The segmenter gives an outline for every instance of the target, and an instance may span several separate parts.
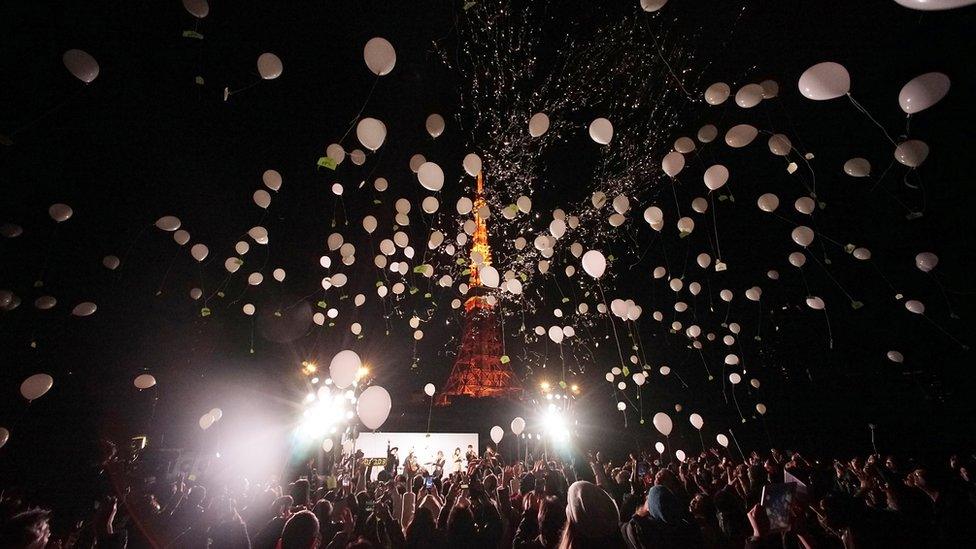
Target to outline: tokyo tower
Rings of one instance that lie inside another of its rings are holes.
[[[487,292],[480,279],[478,266],[471,262],[468,297],[464,304],[465,316],[460,349],[447,382],[435,401],[438,406],[445,406],[458,397],[482,398],[491,397],[521,397],[522,389],[509,364],[502,362],[502,337],[496,311],[487,296]],[[473,236],[471,251],[479,253],[485,265],[491,265],[491,254],[486,221],[479,213],[485,202],[483,195],[483,176],[479,173],[477,180],[477,192],[473,207],[476,229]]]

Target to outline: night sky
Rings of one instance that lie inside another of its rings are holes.
[[[210,15],[198,23],[177,1],[9,2],[0,7],[0,132],[12,142],[0,146],[0,222],[22,225],[23,236],[0,240],[0,289],[11,289],[24,300],[17,310],[0,313],[0,423],[13,433],[0,455],[0,483],[81,486],[97,439],[147,432],[164,446],[198,449],[219,447],[218,435],[195,426],[200,414],[219,404],[228,430],[287,423],[305,390],[298,366],[304,359],[326,364],[335,351],[357,348],[394,397],[388,429],[422,430],[426,412],[408,403],[426,382],[444,383],[456,348],[460,322],[447,290],[435,295],[436,313],[416,345],[404,317],[386,324],[377,301],[370,243],[358,224],[370,212],[389,227],[395,198],[409,197],[416,212],[425,194],[407,165],[418,151],[445,168],[442,210],[450,212],[474,180],[462,176],[461,157],[493,144],[464,130],[463,75],[441,63],[440,50],[463,56],[468,14],[460,2],[212,1]],[[806,308],[804,281],[788,263],[790,227],[755,208],[755,198],[766,191],[780,194],[782,214],[800,222],[791,202],[801,194],[761,136],[747,154],[732,155],[724,145],[702,156],[730,167],[735,202],[717,203],[722,254],[731,270],[711,280],[713,330],[725,314],[719,288],[736,288],[733,319],[743,324],[744,359],[763,382],[758,395],[742,384],[736,389],[747,423],[722,396],[721,352],[707,354],[717,379],[708,382],[698,353],[689,351],[686,339],[649,319],[655,298],[672,294],[665,283],[650,278],[663,246],[639,216],[650,203],[673,208],[670,186],[660,173],[631,198],[638,256],[628,256],[622,235],[597,244],[616,254],[612,295],[644,303],[641,343],[653,367],[668,364],[687,381],[655,376],[643,394],[647,425],[631,415],[626,440],[656,441],[649,417],[682,404],[673,437],[698,446],[686,414],[698,410],[706,419],[706,437],[731,426],[744,446],[788,445],[822,455],[868,450],[868,423],[877,424],[880,447],[916,455],[973,447],[973,355],[940,331],[933,321],[968,346],[973,332],[974,217],[971,213],[974,74],[971,36],[976,9],[916,13],[887,0],[838,3],[794,0],[715,6],[716,2],[670,2],[664,14],[695,53],[685,64],[687,85],[696,98],[715,80],[739,86],[771,78],[780,83],[781,97],[750,110],[699,103],[675,106],[681,118],[676,128],[663,128],[657,158],[667,153],[673,140],[711,122],[725,129],[746,122],[787,133],[797,147],[814,154],[819,199],[827,202],[816,229],[838,241],[871,248],[872,262],[858,262],[830,247],[828,271],[864,307],[857,310],[813,260],[803,270],[812,293],[827,300],[833,346],[821,313]],[[897,139],[906,125],[896,100],[901,85],[922,72],[944,71],[953,82],[947,98],[911,120],[911,135],[930,144],[931,156],[916,173],[894,163],[882,181],[847,178],[840,168],[849,157],[865,156],[879,175],[892,161],[891,147],[880,130],[845,99],[817,103],[799,96],[795,82],[806,67],[826,59],[843,63],[852,75],[852,94]],[[596,96],[572,115],[581,129],[547,152],[532,202],[546,223],[553,207],[571,209],[589,197],[599,152],[584,126],[602,111]],[[356,341],[344,315],[333,329],[308,324],[321,292],[318,258],[337,229],[360,248],[348,293],[366,292],[370,304],[352,313],[367,337]],[[547,2],[540,58],[544,65],[574,52],[560,47],[560,36],[588,31],[639,11],[638,2],[591,3]],[[585,386],[579,405],[588,433],[624,429],[604,374],[617,358],[604,321],[594,331],[597,361],[576,379]],[[345,133],[369,96],[362,114],[383,120],[389,129],[385,145],[360,168],[346,161],[335,171],[317,169],[316,160]],[[224,278],[222,263],[246,229],[258,223],[272,231],[271,248],[252,245],[244,267],[204,318],[188,292],[198,285],[210,294]],[[514,367],[532,388],[556,366],[559,353],[544,341],[526,344],[513,333],[521,319],[507,318]],[[211,247],[203,269],[152,222],[176,214],[193,236]],[[362,46],[373,36],[386,36],[398,51],[395,71],[378,80],[363,66]],[[85,87],[63,68],[60,55],[73,47],[90,52],[102,67],[98,80]],[[265,218],[250,198],[266,168],[280,171],[285,181]],[[30,406],[17,392],[21,380],[39,371],[54,376],[54,389]],[[677,239],[670,214],[666,247],[671,262],[693,264],[699,249]],[[275,52],[285,63],[281,78],[261,82],[254,61],[264,51]],[[265,311],[303,301],[282,318],[246,317],[238,311],[246,301]],[[424,130],[424,118],[433,111],[445,115],[448,130],[435,141]],[[937,253],[942,261],[930,276],[915,269],[914,256],[924,250]],[[74,217],[56,228],[46,209],[56,201],[72,205]],[[700,168],[678,190],[684,208],[701,191]],[[256,260],[267,278],[259,291],[245,289],[243,278]],[[930,321],[906,312],[896,293],[925,302]],[[131,380],[147,369],[160,380],[156,389],[138,393]],[[492,424],[471,415],[468,427],[454,415],[450,427],[487,433]],[[99,312],[85,319],[68,315],[73,303],[95,301]],[[743,299],[740,293],[754,284],[763,285],[763,310]],[[59,298],[55,311],[37,311],[32,301],[45,293]],[[909,221],[902,203],[919,208],[923,195],[905,184],[924,187],[924,214]],[[100,262],[109,253],[123,258],[120,270],[108,272]],[[540,292],[548,310],[558,305],[558,293],[551,286]],[[370,189],[375,176],[389,179],[391,190],[381,195]],[[337,181],[347,188],[341,206],[328,188]],[[884,357],[893,348],[905,354],[905,365],[893,364]],[[527,329],[552,323],[540,313],[526,320]],[[276,265],[289,271],[282,285],[269,279]],[[764,422],[752,416],[756,401],[770,408]],[[184,38],[182,31],[195,28],[205,39]],[[414,226],[417,247],[423,246],[422,226]],[[776,283],[765,277],[771,268],[782,274]],[[224,87],[240,91],[223,100]],[[704,237],[705,224],[689,239]]]

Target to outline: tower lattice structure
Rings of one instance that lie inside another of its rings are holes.
[[[470,275],[468,297],[464,304],[465,317],[460,348],[448,380],[435,401],[440,406],[450,404],[453,399],[464,396],[474,398],[501,397],[521,397],[522,388],[510,365],[501,361],[503,353],[502,336],[496,310],[487,297],[487,292],[481,281],[478,265],[474,258],[480,256],[481,265],[490,265],[492,260],[486,220],[479,213],[485,203],[483,192],[483,176],[479,173],[477,180],[476,197],[473,207],[476,229],[472,238]]]

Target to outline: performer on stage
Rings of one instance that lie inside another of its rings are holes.
[[[478,454],[474,449],[472,445],[468,445],[466,455],[466,460],[469,465],[478,459]]]
[[[453,453],[454,471],[455,473],[459,473],[461,470],[462,459],[461,455],[461,451],[459,447],[456,447]]]
[[[404,463],[404,468],[403,473],[409,478],[414,476],[418,474],[419,469],[419,465],[414,451],[411,449]]]
[[[398,447],[390,447],[390,442],[388,439],[387,452],[387,458],[384,470],[392,477],[397,474],[399,465],[398,451]]]
[[[438,450],[436,454],[436,458],[433,463],[433,477],[439,479],[444,476],[444,467],[446,461],[442,450]]]

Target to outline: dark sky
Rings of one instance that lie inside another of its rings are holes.
[[[289,270],[285,285],[269,283],[253,299],[271,306],[303,298],[317,287],[329,224],[343,211],[354,226],[373,206],[374,192],[350,193],[339,211],[329,187],[336,180],[353,189],[369,174],[386,176],[397,193],[383,196],[387,225],[395,196],[423,197],[406,162],[417,151],[439,159],[451,182],[460,179],[460,160],[466,151],[489,144],[471,143],[454,127],[460,77],[440,64],[431,43],[457,47],[465,13],[459,2],[213,2],[199,41],[180,36],[194,21],[177,2],[9,2],[0,9],[0,131],[14,143],[0,147],[0,221],[24,226],[25,235],[0,242],[0,287],[16,291],[25,301],[17,311],[0,313],[0,424],[15,432],[9,444],[0,451],[0,470],[36,474],[84,458],[96,433],[115,436],[147,428],[150,416],[168,444],[195,447],[210,444],[194,426],[201,413],[219,401],[226,410],[290,414],[288,402],[301,394],[297,363],[309,358],[325,361],[340,348],[357,344],[345,327],[308,335],[289,343],[268,342],[261,329],[226,304],[245,290],[239,283],[228,288],[215,316],[202,318],[187,293],[201,282],[212,291],[222,278],[221,264],[240,234],[259,222],[262,213],[249,201],[268,168],[284,176],[283,191],[263,224],[272,230],[272,258],[255,246],[246,258]],[[744,426],[681,340],[646,320],[642,342],[655,364],[687,372],[688,389],[671,376],[651,388],[649,408],[686,411],[675,415],[681,438],[697,436],[687,428],[687,412],[697,410],[718,426],[738,427],[746,444],[765,445],[763,424],[751,418],[754,402],[766,402],[768,428],[779,443],[841,450],[866,450],[867,422],[877,422],[882,443],[900,452],[973,445],[971,356],[921,317],[908,315],[881,273],[901,292],[928,304],[928,317],[968,344],[972,331],[973,216],[971,215],[973,122],[972,8],[943,13],[910,12],[889,0],[745,2],[745,11],[708,2],[672,2],[666,17],[675,17],[697,50],[690,77],[698,96],[707,84],[722,79],[737,88],[772,77],[780,83],[782,97],[759,110],[693,107],[676,135],[692,135],[705,122],[776,127],[815,155],[820,198],[828,203],[817,229],[842,241],[869,247],[876,254],[873,263],[854,263],[836,249],[829,270],[865,307],[856,312],[817,265],[805,267],[812,293],[823,296],[830,312],[834,349],[827,349],[823,316],[801,305],[806,290],[785,256],[794,249],[787,227],[754,208],[761,192],[779,192],[785,211],[798,195],[759,138],[748,156],[719,156],[737,176],[735,205],[720,204],[719,225],[724,255],[736,264],[710,287],[764,285],[763,342],[748,341],[757,329],[758,309],[738,300],[734,316],[744,325],[745,357],[763,377],[762,395],[737,390],[749,422]],[[852,74],[852,93],[895,136],[905,125],[895,99],[902,84],[922,72],[943,71],[952,79],[951,93],[941,103],[911,120],[911,136],[926,140],[933,151],[918,173],[924,192],[925,216],[909,222],[895,199],[921,204],[921,194],[905,187],[906,170],[897,163],[879,185],[843,176],[840,167],[851,156],[866,156],[882,172],[892,158],[882,133],[844,99],[815,104],[799,96],[794,83],[806,67],[826,59],[842,62]],[[389,336],[375,308],[364,310],[366,357],[394,395],[394,421],[410,424],[410,413],[399,407],[426,382],[444,378],[458,324],[429,328],[417,351],[402,320]],[[395,72],[379,80],[363,113],[386,121],[390,133],[379,155],[358,170],[345,163],[334,174],[316,169],[315,160],[340,136],[361,107],[375,80],[362,64],[362,47],[373,36],[386,36],[398,50]],[[567,196],[588,196],[593,144],[583,134],[552,151],[536,199],[537,212],[564,205]],[[584,29],[633,12],[636,2],[597,7],[593,2],[552,2],[547,33]],[[191,234],[210,245],[213,260],[205,271],[151,224],[160,215],[177,214]],[[653,254],[630,269],[619,268],[617,296],[644,299],[668,291],[648,283],[661,259]],[[600,367],[592,367],[585,399],[594,425],[620,429]],[[70,47],[90,51],[99,60],[102,74],[83,88],[61,66],[61,54]],[[55,376],[55,389],[28,407],[16,392],[21,380],[41,370]],[[935,276],[961,319],[951,319],[942,290],[913,266],[916,252],[933,251],[942,259]],[[254,60],[265,51],[276,52],[285,63],[279,80],[260,83]],[[145,367],[160,378],[159,398],[153,417],[152,395],[135,393],[130,380]],[[436,142],[423,133],[423,119],[433,111],[448,117],[448,131]],[[55,231],[47,206],[64,201],[74,207],[75,217]],[[43,290],[60,299],[57,312],[42,314],[30,305]],[[67,316],[73,302],[92,300],[100,306],[87,320]],[[635,213],[647,244],[651,236],[637,214],[666,187],[650,184]],[[123,268],[109,273],[100,265],[107,253],[123,257]],[[886,361],[885,352],[898,348],[906,356],[905,368]],[[371,297],[373,271],[354,282]],[[687,253],[674,236],[667,242],[674,259]],[[442,203],[450,210],[461,189],[448,189]],[[765,271],[777,268],[783,276],[777,285],[765,280]],[[608,365],[614,360],[606,344],[598,354]],[[450,297],[438,298],[440,324]],[[244,90],[223,102],[222,89]],[[699,194],[681,188],[683,203]],[[634,420],[629,434],[647,434]],[[359,253],[359,262],[371,263],[371,253]],[[43,271],[44,289],[32,287]]]

